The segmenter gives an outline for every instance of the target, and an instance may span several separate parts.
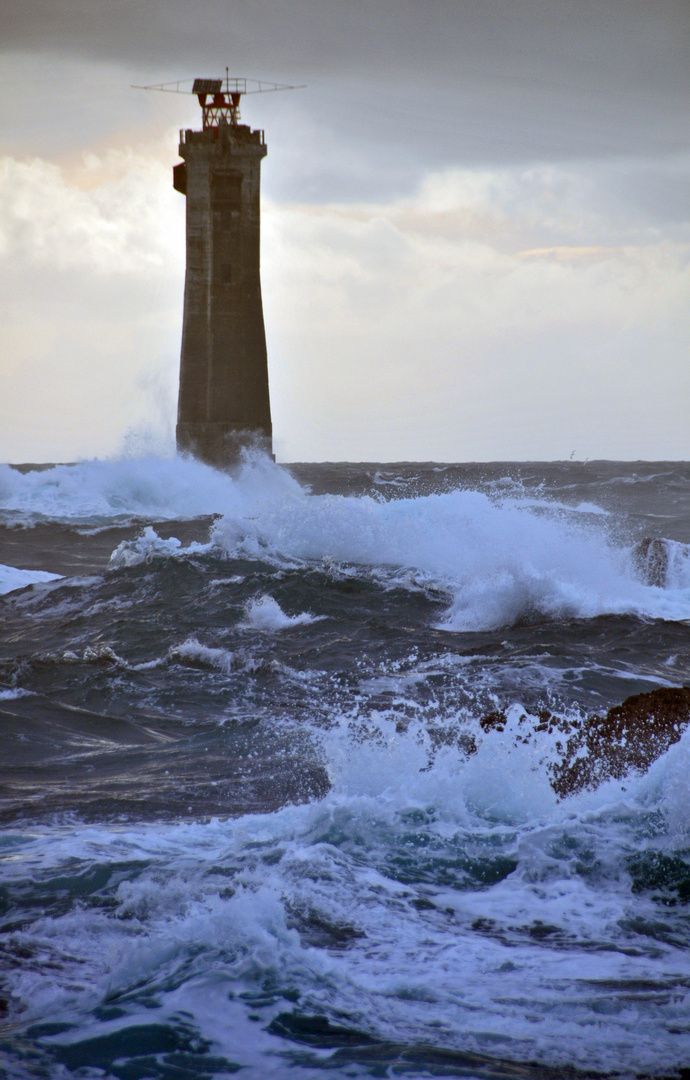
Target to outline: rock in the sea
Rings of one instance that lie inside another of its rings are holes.
[[[552,786],[559,796],[563,797],[585,789],[593,789],[607,779],[622,779],[631,772],[643,772],[674,743],[678,741],[690,721],[690,687],[663,688],[629,697],[621,704],[610,709],[604,717],[592,715],[567,740],[563,761],[552,768]]]
[[[674,743],[678,741],[690,721],[690,687],[663,688],[629,697],[622,704],[612,707],[605,716],[593,715],[582,721],[567,720],[544,709],[533,716],[528,714],[521,718],[518,741],[528,742],[540,733],[565,735],[565,743],[556,745],[563,760],[550,766],[551,784],[556,793],[562,798],[587,789],[594,789],[606,780],[623,778],[633,772],[642,773]],[[479,723],[485,732],[504,730],[508,718],[503,711],[498,710],[483,716]]]
[[[661,538],[645,538],[637,543],[633,550],[633,555],[638,571],[646,584],[661,587],[666,586],[670,555],[668,541]]]

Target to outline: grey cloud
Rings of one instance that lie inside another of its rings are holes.
[[[26,0],[6,2],[0,14],[0,32],[5,48],[119,65],[148,82],[222,71],[227,63],[237,73],[310,85],[298,107],[309,115],[316,130],[337,131],[342,142],[390,155],[400,186],[405,187],[424,169],[451,163],[479,164],[543,159],[677,153],[690,144],[690,6],[683,0],[449,0],[209,0],[193,4],[185,0],[89,0]],[[325,161],[322,178],[312,178],[333,196],[337,171]],[[342,186],[364,188],[375,176],[360,184],[345,171]],[[280,107],[261,102],[267,118]],[[395,187],[395,178],[389,175],[387,191]]]
[[[304,0],[205,0],[196,4],[185,0],[54,0],[5,0],[0,15],[0,28],[6,48],[36,49],[117,61],[159,64],[182,60],[219,62],[230,51],[232,61],[267,62],[279,68],[297,67],[306,72],[389,77],[407,73],[426,81],[445,74],[461,82],[500,78],[515,85],[541,71],[544,85],[590,87],[601,95],[621,84],[658,92],[684,92],[690,84],[686,63],[690,32],[690,10],[684,0],[478,0]]]

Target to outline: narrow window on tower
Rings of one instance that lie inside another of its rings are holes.
[[[222,204],[225,209],[232,211],[239,211],[241,206],[242,174],[234,172],[223,173],[217,172],[213,177],[212,197],[214,202]]]
[[[221,281],[223,285],[230,286],[233,280],[232,269],[231,263],[224,263],[221,268]]]

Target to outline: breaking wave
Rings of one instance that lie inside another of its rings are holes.
[[[5,564],[0,564],[0,595],[8,593],[35,584],[58,580],[62,575],[40,570],[19,569]]]
[[[0,470],[0,497],[15,523],[32,524],[46,518],[88,527],[143,518],[165,520],[206,515],[216,517],[208,544],[183,545],[174,537],[162,540],[151,526],[137,539],[125,541],[112,553],[112,568],[133,566],[157,557],[186,557],[207,551],[283,563],[346,567],[388,578],[391,588],[405,584],[401,571],[414,573],[415,586],[440,590],[448,596],[448,609],[438,628],[453,631],[491,629],[533,618],[591,618],[601,614],[634,614],[642,618],[690,619],[690,548],[677,542],[654,541],[667,546],[662,575],[651,576],[632,546],[617,543],[607,523],[609,514],[598,515],[594,505],[568,507],[548,499],[459,488],[437,494],[385,498],[379,493],[358,496],[309,494],[286,470],[261,457],[252,457],[232,476],[184,458],[85,463],[23,474],[6,467]],[[287,624],[267,597],[246,613],[246,626],[275,630]]]
[[[250,601],[247,605],[244,619],[239,624],[240,629],[257,630],[267,632],[274,632],[301,625],[305,625],[321,620],[324,616],[315,616],[306,612],[291,616],[286,614],[275,599],[267,595],[263,595]]]
[[[8,863],[7,886],[22,886],[27,862],[43,889],[77,888],[89,901],[35,920],[10,936],[11,948],[51,959],[47,966],[24,961],[14,977],[14,992],[24,1003],[23,1022],[42,1023],[41,1041],[59,1063],[84,1066],[143,1054],[152,1042],[171,1066],[179,1061],[170,1051],[193,1036],[194,1063],[208,1076],[224,1076],[239,1056],[247,1076],[285,1075],[279,1064],[303,1077],[337,1069],[339,1058],[322,1055],[330,1047],[352,1045],[360,1072],[369,1046],[386,1066],[417,1048],[420,1069],[444,1049],[446,1066],[456,1051],[463,1076],[528,1075],[572,1075],[670,1075],[688,1049],[686,1014],[687,966],[678,948],[674,975],[660,979],[658,953],[678,938],[681,919],[670,905],[642,919],[636,912],[640,894],[655,888],[665,868],[669,899],[674,894],[674,851],[634,854],[656,813],[681,847],[687,836],[687,739],[627,792],[614,785],[598,795],[573,798],[559,810],[546,783],[524,784],[525,755],[489,752],[464,762],[450,756],[425,773],[420,748],[391,729],[383,745],[330,747],[333,790],[319,802],[231,820],[108,829],[97,825],[13,839],[24,859]],[[99,896],[106,880],[109,904]],[[49,1024],[67,1014],[70,1024]]]

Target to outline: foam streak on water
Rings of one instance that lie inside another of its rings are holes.
[[[368,1076],[673,1077],[690,1062],[690,797],[690,729],[642,764],[559,799],[553,781],[577,726],[633,694],[687,683],[690,666],[690,473],[685,465],[609,463],[500,466],[299,466],[289,473],[262,459],[249,460],[231,477],[189,461],[152,459],[62,466],[40,472],[0,471],[2,561],[11,587],[1,599],[0,714],[4,748],[1,852],[4,997],[0,1058],[11,1077],[183,1078]]]

